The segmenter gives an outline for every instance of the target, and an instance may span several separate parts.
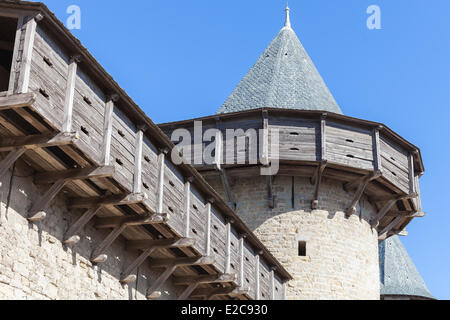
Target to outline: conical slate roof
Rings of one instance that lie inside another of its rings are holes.
[[[235,112],[265,107],[270,108],[280,108],[310,110],[322,110],[342,114],[342,112],[304,48],[290,25],[289,14],[289,8],[287,8],[286,24],[234,90],[219,110],[218,114]]]
[[[406,250],[398,237],[399,236],[394,236],[381,243],[379,247],[380,266],[381,296],[404,296],[429,299],[434,299]]]

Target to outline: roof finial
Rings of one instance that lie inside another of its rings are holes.
[[[291,28],[290,15],[290,9],[288,5],[288,3],[287,3],[285,11],[286,11],[286,16],[285,27],[287,28]]]

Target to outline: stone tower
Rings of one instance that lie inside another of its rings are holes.
[[[287,299],[380,299],[380,281],[378,249],[378,242],[401,232],[413,218],[423,216],[421,209],[418,182],[424,170],[419,149],[382,124],[344,116],[342,112],[292,28],[287,7],[285,25],[227,99],[217,114],[209,117],[159,125],[175,143],[180,142],[171,135],[175,129],[185,128],[193,133],[195,125],[201,121],[203,132],[214,127],[221,133],[215,137],[214,165],[197,163],[196,167],[208,181],[236,210],[242,219],[295,278],[287,286]],[[251,162],[252,138],[258,141],[258,163]],[[261,169],[276,168],[270,175],[263,175]],[[195,154],[202,146],[193,140]],[[253,130],[259,130],[260,135],[252,135]],[[235,130],[234,135],[228,135],[229,130]],[[203,151],[208,147],[204,141]],[[239,145],[239,139],[246,142]]]

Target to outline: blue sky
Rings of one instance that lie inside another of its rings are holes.
[[[290,0],[292,26],[346,115],[381,122],[421,148],[427,172],[421,181],[423,207],[427,214],[426,218],[416,220],[408,226],[409,236],[402,239],[432,293],[439,299],[450,299],[450,210],[448,205],[450,173],[448,162],[450,157],[450,27],[449,22],[450,0],[344,0]],[[156,123],[179,120],[213,114],[219,107],[283,25],[285,2],[280,0],[182,0],[158,1],[118,0],[46,0],[46,4],[64,22],[67,18],[66,8],[73,3],[79,5],[82,13],[82,28],[73,32],[105,68]],[[369,31],[366,26],[366,8],[374,3],[381,8],[382,29]]]

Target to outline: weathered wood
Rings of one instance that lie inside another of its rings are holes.
[[[359,186],[355,194],[349,207],[346,212],[346,217],[349,217],[353,215],[356,211],[356,207],[360,200],[363,194],[370,182],[376,179],[380,176],[381,176],[381,172],[376,172],[372,174],[362,178],[361,179],[359,183]]]
[[[210,257],[197,256],[197,257],[176,258],[162,259],[153,259],[149,262],[149,266],[155,268],[165,267],[165,266],[169,265],[184,266],[207,265],[214,264],[215,260],[214,258]]]
[[[0,163],[0,178],[1,180],[4,176],[13,165],[27,150],[26,148],[18,148],[20,149],[12,150]]]
[[[62,179],[54,183],[50,189],[33,205],[29,212],[28,219],[31,222],[36,222],[41,220],[46,217],[46,213],[43,211],[48,205],[66,185],[69,181]]]
[[[156,247],[152,247],[145,250],[129,265],[124,270],[121,275],[121,282],[126,283],[133,282],[136,278],[136,276],[131,274],[138,268],[138,267],[142,265],[149,256],[157,249]]]
[[[56,146],[60,146],[72,144],[79,138],[79,133],[66,133],[56,134],[52,133],[50,134],[33,135],[21,137],[4,137],[0,138],[0,152],[12,151],[18,148],[24,148],[27,150]]]
[[[324,171],[327,165],[327,161],[323,160],[320,164],[315,175],[314,174],[313,182],[315,185],[314,198],[312,202],[312,208],[313,210],[318,209],[319,203],[319,193]]]
[[[171,248],[192,247],[195,243],[195,239],[189,238],[183,238],[179,239],[175,238],[173,239],[169,239],[147,240],[139,240],[127,241],[127,250],[145,250],[151,248],[166,249]]]
[[[164,223],[168,221],[168,214],[148,214],[144,215],[140,215],[123,217],[99,218],[95,226],[98,230],[99,229],[115,228],[123,225],[128,226],[137,226],[146,225],[159,224]]]
[[[135,161],[134,168],[134,179],[133,192],[136,193],[141,193],[142,191],[142,163],[143,141],[143,137],[144,133],[143,130],[139,130],[136,137]]]
[[[191,186],[190,181],[186,181],[184,187],[184,223],[185,229],[184,234],[187,239],[190,235],[190,217],[191,197]]]
[[[21,40],[21,33],[23,32],[24,14],[18,17],[16,30],[15,37],[13,52],[12,64],[10,70],[11,70],[9,80],[8,95],[12,95],[15,91],[16,78],[17,74],[17,70],[20,70],[21,56],[20,58],[21,50],[20,52]]]
[[[180,295],[177,299],[178,300],[182,300],[180,301],[186,300],[188,299],[198,286],[200,284],[196,283],[191,283]]]
[[[37,23],[33,17],[29,17],[27,21],[23,23],[26,25],[24,42],[24,46],[22,54],[21,64],[21,68],[19,76],[18,85],[18,93],[24,93],[28,92],[29,83],[30,77],[32,56]]]
[[[72,209],[75,208],[79,208],[83,209],[86,208],[90,208],[98,206],[113,206],[126,205],[140,203],[148,199],[146,194],[121,194],[119,195],[115,195],[98,197],[82,198],[73,198],[68,201],[68,207]]]
[[[409,180],[409,191],[411,194],[416,193],[415,182],[415,175],[414,160],[414,156],[411,152],[408,157],[408,168],[409,176],[408,174]]]
[[[221,126],[220,119],[216,117],[216,126],[215,147],[215,155],[214,164],[217,170],[221,170],[221,168],[223,161],[223,138],[221,130]]]
[[[205,254],[206,256],[210,256],[211,254],[211,203],[208,202],[205,207],[206,221],[205,240]]]
[[[274,270],[271,270],[270,273],[270,300],[275,300],[275,279]]]
[[[111,151],[112,128],[112,123],[113,119],[112,118],[114,110],[114,99],[110,97],[107,102],[105,108],[104,120],[103,133],[102,154],[101,158],[104,166],[110,165]]]
[[[165,169],[165,155],[162,151],[158,156],[158,180],[157,199],[157,203],[156,210],[157,208],[157,213],[162,213],[163,211],[164,190],[164,181],[165,173],[164,175]]]
[[[22,108],[25,107],[32,106],[33,104],[36,100],[36,93],[32,92],[27,92],[29,93],[14,94],[1,97],[0,98],[0,111],[12,109]]]
[[[234,286],[230,286],[232,287],[220,288],[207,288],[199,289],[195,291],[191,294],[191,297],[206,297],[206,300],[209,300],[214,297],[219,296],[223,296],[227,295],[234,296],[244,295],[248,294],[249,290],[247,289],[241,288],[237,288]]]
[[[72,120],[73,113],[73,109],[75,89],[77,70],[78,65],[76,59],[71,59],[68,69],[68,74],[66,86],[64,105],[64,116],[62,128],[62,132],[70,132],[72,129],[73,118]]]
[[[326,119],[327,115],[326,113],[322,115],[320,122],[321,127],[320,131],[321,151],[320,155],[322,161],[327,160],[327,150],[326,145],[327,129],[326,131],[327,124]]]
[[[127,225],[123,224],[113,229],[109,234],[92,253],[91,256],[91,261],[94,263],[103,263],[107,260],[108,256],[104,253],[120,235],[126,229]]]
[[[64,237],[64,244],[69,245],[73,245],[79,242],[80,240],[79,233],[100,210],[102,208],[101,206],[97,206],[92,208],[88,210],[69,228]]]
[[[244,245],[245,247],[244,239],[242,236],[239,240],[239,253],[240,251],[239,258],[239,287],[241,287],[241,289],[244,285],[244,272],[245,268],[244,261]]]
[[[231,223],[234,223],[230,221],[228,221],[228,222],[225,227],[226,227],[226,241],[225,260],[225,266],[224,271],[225,269],[225,274],[229,274],[231,270]]]
[[[173,281],[174,285],[189,285],[193,283],[199,284],[203,284],[222,283],[232,282],[236,280],[236,274],[218,274],[214,275],[203,275],[187,276],[175,277]]]
[[[68,181],[79,180],[84,180],[96,178],[109,177],[113,176],[115,172],[115,168],[112,166],[107,166],[103,167],[93,167],[78,169],[70,169],[65,171],[59,172],[49,172],[36,174],[33,181],[37,184],[46,184],[53,183],[60,180]]]
[[[169,265],[165,270],[152,284],[147,290],[147,299],[151,299],[155,297],[155,296],[159,296],[162,294],[157,290],[164,284],[177,268],[179,266],[175,265]]]
[[[386,239],[390,231],[398,225],[404,218],[400,216],[394,218],[394,220],[382,230],[379,234],[379,240],[382,241]]]
[[[383,129],[379,127],[374,129],[372,134],[373,136],[373,143],[374,163],[374,170],[377,171],[382,171],[381,155],[380,142],[380,130]]]
[[[260,258],[258,254],[255,257],[255,263],[254,261],[255,267],[255,300],[260,300]]]

